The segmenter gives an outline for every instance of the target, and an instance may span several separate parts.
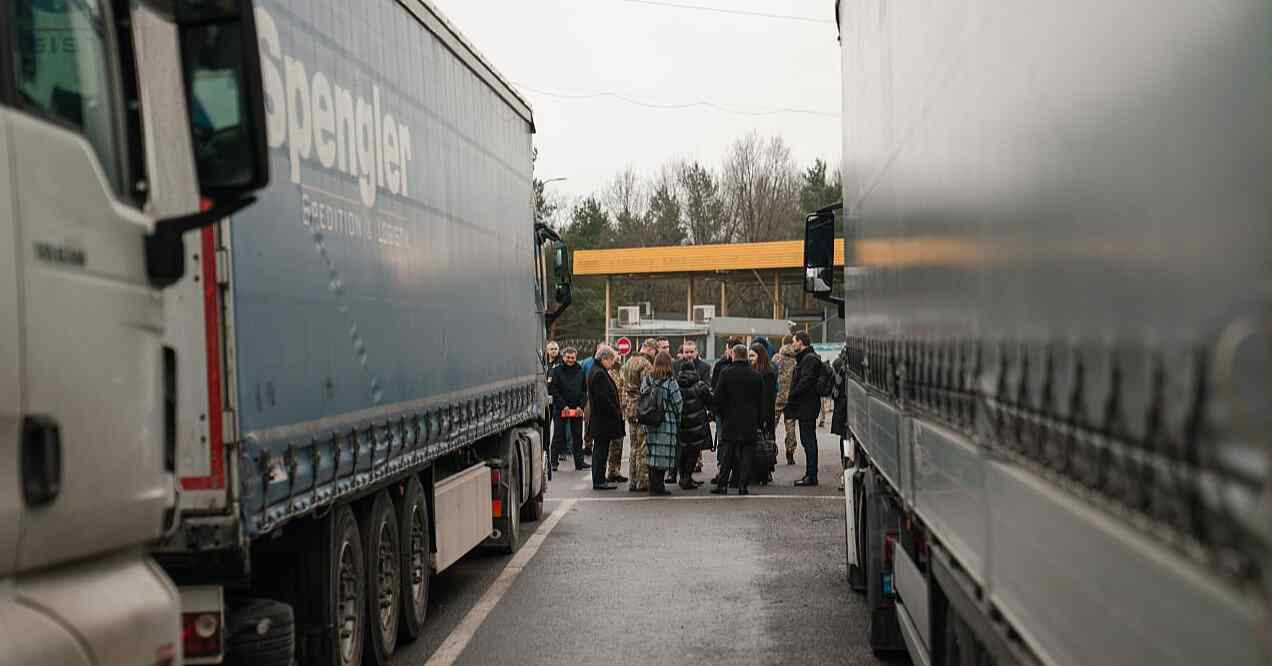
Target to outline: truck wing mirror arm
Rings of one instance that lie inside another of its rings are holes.
[[[182,278],[185,272],[185,256],[182,238],[184,233],[211,225],[243,209],[255,202],[254,195],[211,204],[205,209],[191,214],[162,219],[156,222],[153,233],[145,237],[145,255],[147,274],[151,283],[157,288],[164,288],[173,284]]]

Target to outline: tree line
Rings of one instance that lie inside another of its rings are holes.
[[[541,180],[534,180],[535,220],[553,226],[573,249],[590,249],[731,243],[802,239],[804,214],[841,199],[841,175],[821,158],[802,168],[793,157],[790,148],[780,136],[763,136],[753,132],[737,138],[724,153],[718,168],[694,160],[672,159],[648,175],[629,167],[617,173],[607,186],[571,204],[549,194]],[[557,335],[601,336],[604,326],[603,282],[585,279],[577,281],[574,305],[557,324]],[[614,282],[613,306],[651,300],[656,309],[684,309],[684,285],[645,279],[629,279]],[[770,295],[759,285],[730,287],[729,314],[740,316],[771,316]]]

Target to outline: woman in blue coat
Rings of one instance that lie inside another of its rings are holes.
[[[679,450],[679,425],[683,403],[678,383],[673,375],[671,356],[666,352],[661,352],[656,356],[652,369],[642,382],[642,394],[649,390],[660,392],[663,397],[663,421],[656,427],[640,426],[645,429],[649,472],[649,495],[670,495],[665,486],[666,471],[676,468]]]

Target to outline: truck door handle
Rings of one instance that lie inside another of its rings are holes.
[[[28,506],[42,506],[53,502],[60,492],[61,478],[61,452],[60,429],[56,421],[51,418],[43,416],[26,416],[23,422],[22,454],[21,463],[24,498]]]

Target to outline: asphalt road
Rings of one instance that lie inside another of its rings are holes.
[[[865,642],[866,610],[862,599],[847,589],[843,539],[843,511],[837,438],[823,431],[819,456],[821,485],[815,488],[793,488],[804,468],[802,450],[794,467],[779,461],[773,486],[752,488],[752,497],[711,497],[705,487],[660,499],[623,490],[593,492],[586,472],[562,471],[555,476],[546,505],[548,516],[541,522],[523,525],[525,544],[518,558],[475,552],[433,579],[427,632],[413,644],[400,646],[392,665],[423,665],[432,657],[461,664],[596,664],[623,663],[711,664],[877,664]],[[713,457],[708,453],[702,480],[714,475]],[[537,530],[547,535],[531,540]]]

